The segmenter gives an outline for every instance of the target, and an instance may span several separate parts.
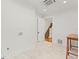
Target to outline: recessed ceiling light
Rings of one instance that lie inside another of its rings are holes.
[[[43,11],[47,11],[47,9],[43,9]]]
[[[68,1],[64,1],[64,4],[68,3],[66,2]]]

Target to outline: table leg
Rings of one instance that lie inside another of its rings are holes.
[[[70,51],[72,47],[71,43],[71,39],[70,41]]]
[[[68,59],[69,51],[69,40],[67,38],[67,42],[66,53],[66,59]]]

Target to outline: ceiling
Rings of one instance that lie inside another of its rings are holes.
[[[16,0],[19,1],[21,4],[26,5],[27,4],[33,7],[38,15],[45,17],[46,16],[51,16],[55,14],[56,13],[57,13],[69,10],[73,9],[77,9],[78,7],[78,0],[56,0],[56,2],[48,6],[45,6],[43,3],[44,0]],[[67,3],[64,3],[65,2]]]

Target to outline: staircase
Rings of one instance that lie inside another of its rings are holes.
[[[50,29],[52,29],[52,23],[50,23],[50,25],[47,30],[45,34],[45,41],[52,42],[52,37],[50,37]]]

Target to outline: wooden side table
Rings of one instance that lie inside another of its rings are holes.
[[[73,53],[68,50],[71,50],[72,47],[76,47],[77,48],[76,46],[72,46],[71,43],[72,39],[74,41],[78,41],[78,35],[76,34],[69,34],[67,37],[67,42],[66,55],[66,59],[68,59],[69,54],[71,54],[75,56],[78,56],[78,54]]]

